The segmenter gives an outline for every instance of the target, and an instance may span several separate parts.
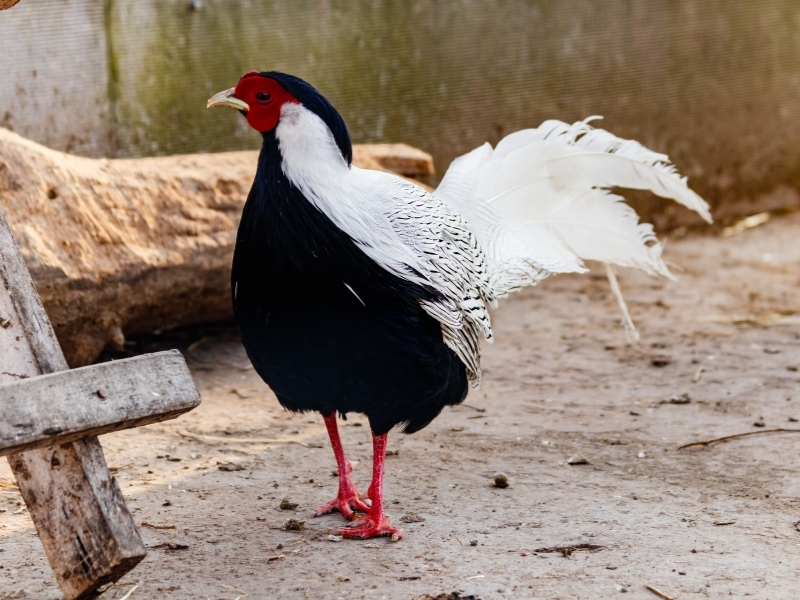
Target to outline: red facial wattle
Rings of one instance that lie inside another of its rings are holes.
[[[246,117],[249,125],[259,132],[264,133],[272,130],[277,126],[280,116],[282,106],[287,102],[300,103],[297,99],[288,92],[276,80],[259,76],[257,71],[250,71],[241,78],[236,86],[234,96],[248,104],[249,108]]]

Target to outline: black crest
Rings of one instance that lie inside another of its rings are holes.
[[[295,76],[272,71],[259,72],[259,76],[275,80],[288,92],[298,100],[306,108],[321,118],[331,131],[336,143],[348,165],[352,163],[352,146],[347,128],[341,116],[327,99],[323,96],[309,83]]]

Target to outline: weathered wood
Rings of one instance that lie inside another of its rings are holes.
[[[109,342],[118,348],[128,335],[232,318],[230,292],[230,266],[239,218],[255,173],[258,151],[132,159],[92,159],[55,152],[0,127],[0,199],[70,367],[90,365]],[[385,164],[419,173],[432,168],[431,156],[406,146],[354,146],[354,166],[386,171]]]
[[[146,550],[115,480],[109,475],[98,438],[88,438],[60,446],[11,455],[8,460],[57,580],[66,600],[93,598],[99,587],[122,576],[146,556]],[[1,210],[0,211],[0,308],[10,314],[0,314],[0,329],[13,335],[11,344],[0,348],[0,367],[10,362],[13,375],[2,375],[4,382],[67,369],[67,364]],[[28,348],[18,355],[18,346],[26,341]]]
[[[196,407],[201,400],[185,362],[177,349],[38,377],[30,380],[0,385],[0,456],[28,450],[53,446],[122,429],[126,429],[174,418]]]
[[[11,455],[9,461],[48,558],[56,580],[66,600],[84,600],[96,597],[99,588],[122,577],[144,558],[146,551],[117,483],[108,471],[100,444],[96,437],[51,448]]]
[[[432,156],[426,152],[408,145],[400,143],[392,144],[363,144],[354,146],[354,162],[360,160],[368,160],[376,162],[381,169],[385,169],[409,177],[423,177],[433,175],[435,171]]]
[[[42,304],[1,209],[0,210],[0,284],[0,292],[7,297],[0,305],[8,310],[13,310],[13,315],[0,316],[4,323],[8,321],[7,329],[13,324],[20,330],[15,335],[15,342],[25,342],[35,361],[36,373],[18,374],[28,376],[65,370],[69,368]],[[3,354],[10,356],[8,349],[3,349]]]

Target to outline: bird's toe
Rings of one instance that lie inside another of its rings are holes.
[[[336,511],[340,512],[343,516],[349,520],[353,520],[356,516],[356,511],[362,513],[368,512],[369,508],[364,502],[359,499],[357,492],[355,494],[341,495],[316,509],[314,516],[316,517],[332,513]]]
[[[344,537],[356,539],[366,539],[374,537],[386,536],[390,536],[392,541],[396,541],[402,538],[403,534],[401,530],[391,525],[383,514],[378,519],[368,515],[353,522],[352,526],[341,528],[338,533]]]

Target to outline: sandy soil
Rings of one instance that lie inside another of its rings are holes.
[[[627,271],[619,279],[643,338],[637,348],[627,347],[614,301],[602,274],[552,278],[505,301],[495,316],[496,344],[485,348],[483,387],[416,436],[391,435],[386,484],[389,514],[405,530],[404,540],[329,541],[342,519],[338,514],[315,519],[310,513],[335,493],[334,463],[320,416],[286,414],[251,369],[231,327],[206,328],[142,343],[134,352],[176,345],[185,351],[203,397],[202,407],[179,420],[103,437],[103,446],[151,552],[143,563],[105,596],[138,598],[399,598],[455,592],[482,598],[597,598],[627,593],[626,598],[655,598],[647,584],[675,598],[797,598],[800,590],[800,434],[763,434],[699,449],[677,450],[681,444],[737,433],[800,425],[800,325],[760,326],[719,322],[709,317],[758,317],[766,322],[780,314],[800,314],[800,215],[795,213],[733,237],[685,237],[668,243],[667,258],[683,269],[679,282],[665,282]],[[59,598],[36,534],[3,463],[0,508],[0,598]],[[349,418],[342,433],[362,491],[369,481],[371,448],[363,417]],[[511,480],[507,490],[492,486],[493,475],[502,470]],[[281,529],[290,518],[306,522],[302,533]],[[279,509],[282,498],[300,505],[293,511]],[[558,551],[583,544],[594,545],[596,550]],[[690,403],[673,404],[669,400],[687,393]]]

